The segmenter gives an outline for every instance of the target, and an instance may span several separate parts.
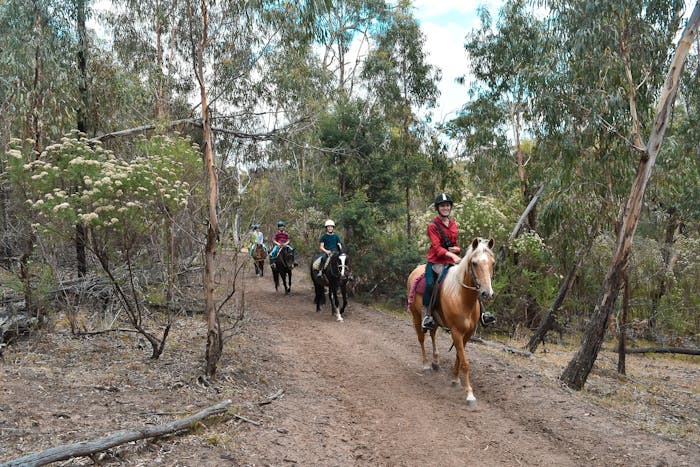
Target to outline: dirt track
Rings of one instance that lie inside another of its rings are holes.
[[[271,283],[263,278],[247,291],[253,317],[268,340],[270,358],[267,365],[286,394],[279,403],[271,404],[266,414],[270,424],[265,430],[251,429],[241,444],[256,446],[238,460],[249,465],[283,465],[294,462],[303,465],[504,465],[609,465],[699,465],[700,451],[697,446],[686,448],[641,432],[582,399],[579,394],[560,388],[555,378],[546,379],[524,365],[523,357],[508,356],[505,352],[470,343],[467,350],[473,369],[472,381],[479,404],[474,410],[466,406],[463,390],[449,386],[454,352],[449,352],[450,337],[440,334],[441,371],[426,375],[421,372],[419,346],[408,316],[393,317],[354,303],[347,309],[344,323],[333,322],[329,307],[315,314],[307,278],[296,276],[291,297],[275,293]]]
[[[560,387],[554,373],[539,361],[507,353],[499,348],[470,343],[467,349],[478,408],[467,407],[462,389],[449,386],[452,361],[449,336],[440,334],[439,344],[443,365],[439,372],[422,374],[418,344],[407,315],[392,316],[352,302],[342,323],[332,320],[329,307],[317,314],[312,303],[313,294],[304,268],[297,269],[290,297],[275,291],[268,269],[264,278],[254,277],[251,264],[245,289],[246,315],[222,357],[217,380],[211,383],[200,380],[205,333],[202,317],[183,317],[173,328],[172,340],[159,362],[148,360],[149,349],[137,350],[136,339],[100,335],[89,339],[75,339],[60,329],[8,348],[0,375],[0,462],[59,444],[96,438],[117,430],[167,422],[228,398],[234,400],[233,412],[240,416],[206,422],[194,432],[121,446],[98,457],[103,464],[190,466],[212,465],[279,466],[295,465],[316,466],[380,465],[385,466],[542,466],[693,466],[700,465],[700,447],[692,442],[656,436],[638,428],[635,416],[622,416],[593,404],[583,395]],[[689,365],[689,402],[671,400],[698,431],[697,365]],[[81,458],[60,465],[90,464],[89,459]]]

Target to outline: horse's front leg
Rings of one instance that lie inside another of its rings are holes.
[[[437,327],[434,327],[430,332],[431,339],[432,345],[432,369],[435,371],[439,370],[439,353],[437,348],[436,339]]]
[[[465,342],[466,338],[464,334],[456,332],[453,328],[452,334],[456,357],[453,372],[452,386],[459,386],[460,382],[459,373],[462,372],[464,389],[467,395],[466,401],[469,406],[473,407],[477,405],[477,402],[470,384],[470,364],[466,357],[465,346]]]
[[[283,276],[284,278],[285,295],[289,295],[291,291],[292,277],[291,271],[287,275]]]
[[[344,312],[347,306],[347,288],[345,283],[341,283],[340,288],[341,288],[342,302],[342,306],[340,310],[340,311],[341,316]]]
[[[339,302],[337,294],[337,288],[329,286],[329,298],[331,305],[332,311],[332,315],[335,317],[336,321],[344,321],[339,310]]]

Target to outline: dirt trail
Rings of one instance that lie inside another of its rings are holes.
[[[449,386],[454,352],[449,352],[450,337],[440,334],[441,370],[427,375],[420,373],[420,354],[415,334],[407,316],[393,317],[352,302],[341,324],[332,319],[328,305],[321,313],[315,313],[307,275],[296,274],[291,296],[282,296],[264,277],[248,286],[247,295],[253,320],[269,346],[268,371],[273,372],[285,396],[268,408],[266,429],[250,429],[241,444],[254,446],[241,461],[248,465],[402,465],[504,465],[546,465],[567,466],[590,465],[699,465],[700,451],[696,446],[687,448],[645,433],[585,401],[579,395],[560,387],[554,378],[547,379],[526,366],[520,357],[507,357],[504,352],[470,342],[467,351],[472,364],[472,383],[479,404],[477,408],[466,407],[463,389]]]
[[[149,360],[150,349],[131,334],[99,335],[77,339],[71,336],[65,322],[57,321],[53,328],[7,348],[0,366],[0,463],[56,445],[98,438],[118,430],[165,423],[231,398],[236,416],[206,421],[193,432],[123,445],[95,457],[102,465],[185,466],[499,466],[700,466],[700,446],[691,442],[652,435],[638,428],[633,415],[624,416],[591,403],[583,394],[561,388],[556,378],[560,369],[542,365],[542,358],[529,359],[489,346],[469,342],[467,352],[472,364],[472,382],[479,406],[468,408],[462,389],[450,387],[452,359],[449,336],[439,335],[442,369],[423,375],[417,340],[407,315],[394,316],[351,302],[341,323],[334,321],[328,306],[316,314],[310,281],[304,267],[295,270],[291,296],[275,291],[268,269],[264,278],[255,278],[251,263],[245,287],[246,315],[228,342],[214,382],[201,379],[206,336],[202,316],[183,316],[174,323],[167,349],[159,361]],[[686,382],[681,399],[677,388],[658,395],[666,419],[691,418],[691,428],[698,432],[698,365],[682,367]],[[92,460],[80,457],[58,465],[90,465]],[[231,271],[223,270],[219,278],[223,288]],[[674,375],[670,367],[664,365],[660,372]],[[654,379],[660,392],[665,380]]]

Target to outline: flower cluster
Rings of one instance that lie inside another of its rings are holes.
[[[7,153],[13,178],[22,184],[28,196],[27,204],[36,211],[41,224],[50,225],[53,229],[72,229],[75,224],[80,223],[100,229],[107,228],[125,233],[132,231],[143,231],[156,224],[164,217],[182,210],[187,207],[191,189],[185,179],[199,162],[198,150],[187,140],[179,137],[172,138],[160,136],[141,140],[137,146],[139,153],[129,160],[118,158],[98,144],[90,143],[83,137],[64,137],[60,142],[47,147],[41,154],[31,158],[31,154],[23,156],[20,145],[15,144]]]

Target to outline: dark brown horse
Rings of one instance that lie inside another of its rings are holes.
[[[263,244],[257,244],[254,248],[252,252],[252,256],[255,268],[256,276],[263,277],[264,271],[264,262],[267,256],[267,251]]]
[[[434,315],[438,324],[445,329],[449,329],[456,353],[453,371],[452,385],[460,385],[460,370],[462,375],[468,405],[477,406],[470,382],[470,364],[466,356],[465,345],[474,332],[480,317],[480,300],[489,300],[494,296],[491,282],[494,271],[495,258],[492,249],[494,244],[493,239],[487,240],[480,238],[474,238],[465,256],[459,263],[449,269],[439,289]],[[422,331],[422,319],[421,315],[422,303],[421,281],[424,277],[425,265],[419,265],[410,275],[407,282],[408,292],[408,311],[412,314],[414,327],[421,347],[423,366],[424,371],[430,371],[431,367],[428,362],[424,345],[425,335]],[[432,368],[439,369],[439,357],[435,341],[436,329],[430,331],[433,355]]]

